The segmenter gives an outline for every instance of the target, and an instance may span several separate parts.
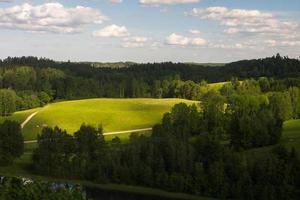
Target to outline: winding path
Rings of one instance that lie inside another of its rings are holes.
[[[38,113],[38,112],[39,111],[35,112],[28,116],[25,120],[21,125],[22,130],[27,123]]]

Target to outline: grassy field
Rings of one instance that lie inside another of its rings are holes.
[[[97,127],[102,124],[105,132],[129,130],[147,128],[151,127],[155,124],[160,122],[163,114],[171,109],[176,103],[184,102],[188,104],[196,103],[198,102],[180,99],[152,99],[148,98],[140,99],[108,99],[102,98],[100,99],[92,99],[60,102],[51,104],[43,108],[34,109],[26,111],[18,112],[8,118],[22,123],[31,113],[38,111],[38,114],[34,116],[28,124],[24,127],[23,132],[25,140],[31,140],[36,139],[37,134],[41,131],[42,127],[47,126],[51,127],[56,126],[66,130],[71,134],[78,130],[81,124],[84,123]],[[121,137],[126,137],[126,133],[125,135]],[[113,136],[109,136],[110,139]]]

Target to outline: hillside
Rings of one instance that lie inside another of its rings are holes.
[[[105,132],[129,130],[145,128],[149,128],[160,121],[164,113],[170,111],[171,107],[176,104],[182,102],[190,104],[195,103],[195,101],[184,100],[180,99],[104,99],[91,99],[85,100],[67,101],[51,104],[42,108],[25,111],[17,112],[7,119],[15,120],[21,123],[31,114],[37,111],[39,111],[24,128],[23,132],[25,140],[29,140],[36,139],[37,134],[39,133],[44,126],[57,126],[68,131],[71,134],[78,130],[81,124],[84,123],[96,126],[102,125]],[[0,120],[4,120],[1,117]]]

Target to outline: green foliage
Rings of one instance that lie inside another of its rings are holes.
[[[70,172],[65,169],[69,169],[68,165],[68,161],[67,159],[70,155],[74,149],[74,142],[73,138],[64,131],[56,127],[54,129],[50,128],[44,128],[42,132],[38,137],[38,141],[39,147],[34,151],[33,160],[36,163],[35,167],[37,171],[44,174],[53,175],[51,176],[67,177]]]
[[[104,145],[104,139],[102,133],[102,129],[97,130],[90,126],[82,125],[78,131],[74,135],[74,137],[68,134],[57,127],[53,128],[44,128],[41,135],[38,138],[38,148],[34,152],[33,156],[33,160],[35,164],[35,169],[42,174],[46,174],[57,177],[90,178],[94,177],[95,173],[93,166],[93,162],[98,159],[102,159],[101,152]]]
[[[12,178],[2,178],[0,182],[0,200],[14,200],[18,199],[27,200],[51,200],[55,199],[68,200],[83,200],[85,199],[82,194],[81,188],[77,186],[71,186],[53,183],[53,184],[45,182],[33,181],[28,179]]]
[[[43,106],[47,104],[52,100],[50,96],[45,92],[41,91],[38,95],[39,100],[40,102],[40,106]]]
[[[28,90],[33,89],[33,87],[36,81],[36,71],[31,67],[26,66],[23,66],[13,69],[6,70],[3,75],[4,83],[4,87],[11,87],[17,90]]]
[[[299,118],[300,116],[300,89],[296,87],[293,87],[289,88],[288,92],[290,96],[291,100],[291,104],[293,111],[293,118],[296,119],[294,118]]]
[[[275,57],[258,60],[243,61],[235,63],[231,63],[221,67],[208,67],[195,64],[169,63],[137,64],[131,64],[124,68],[114,67],[95,68],[92,63],[86,63],[56,62],[43,58],[39,59],[34,57],[8,58],[4,60],[0,60],[0,88],[12,88],[18,95],[16,109],[22,110],[44,105],[53,100],[70,99],[78,99],[104,97],[119,98],[139,98],[143,97],[168,98],[183,98],[193,100],[200,100],[208,91],[215,90],[221,90],[221,93],[227,97],[233,93],[244,94],[259,94],[260,92],[279,91],[287,90],[290,87],[300,87],[300,81],[296,78],[288,78],[292,73],[295,77],[299,71],[296,66],[300,66],[299,60],[284,58],[276,56]],[[232,83],[226,83],[233,77],[237,77],[243,79],[248,78],[249,80],[238,81],[238,79],[233,79]],[[272,76],[286,79],[279,80],[272,78],[266,78]],[[208,85],[203,79],[214,83]],[[250,78],[259,78],[258,82]]]
[[[202,116],[198,111],[198,107],[194,104],[190,106],[189,106],[184,103],[180,103],[175,105],[172,109],[170,113],[166,113],[163,117],[162,121],[162,125],[156,125],[152,134],[154,136],[172,135],[177,138],[184,139],[182,140],[187,140],[191,135],[195,135],[200,133],[198,132],[201,131],[201,120]]]
[[[18,97],[19,97],[17,102],[17,106],[18,110],[24,110],[32,108],[35,108],[41,106],[41,103],[39,97],[35,94],[30,91],[23,91],[18,93]]]
[[[288,151],[285,147],[279,146],[274,148],[271,152],[266,155],[262,155],[257,158],[256,159],[251,166],[252,170],[251,174],[253,178],[252,179],[253,189],[255,194],[254,199],[296,199],[299,192],[299,182],[300,178],[299,167],[299,161],[297,156],[294,150]]]
[[[293,115],[293,109],[290,94],[287,92],[281,93],[277,92],[270,95],[269,100],[270,98],[270,102],[271,108],[276,116],[276,118],[281,120],[284,121],[291,119]]]
[[[283,120],[274,112],[272,108],[276,106],[271,100],[270,104],[266,96],[241,95],[232,97],[228,106],[227,110],[227,114],[230,119],[230,124],[228,132],[230,133],[231,141],[231,145],[236,149],[257,147],[275,143],[278,142],[281,136]]]
[[[6,116],[11,114],[15,112],[16,108],[17,95],[16,94],[13,90],[9,89],[0,89],[0,115],[2,116]]]
[[[245,80],[241,82],[236,86],[236,90],[238,94],[242,94],[246,95],[244,94],[251,95],[259,94],[261,93],[261,89],[259,83],[253,79],[248,79],[250,80]]]
[[[243,150],[275,144],[280,140],[284,120],[299,117],[299,90],[300,82],[298,78],[286,78],[299,75],[300,63],[298,59],[291,59],[279,55],[267,59],[241,61],[214,68],[177,63],[132,64],[129,68],[92,68],[89,63],[59,63],[44,59],[28,58],[9,58],[0,62],[0,80],[1,88],[13,88],[18,96],[11,95],[14,91],[2,90],[1,104],[1,115],[11,114],[16,109],[22,109],[45,105],[51,100],[102,97],[153,97],[160,98],[173,97],[197,100],[202,100],[202,110],[198,110],[197,106],[189,106],[182,103],[174,106],[172,110],[164,115],[161,124],[154,125],[152,136],[132,135],[127,143],[122,143],[117,137],[110,143],[104,141],[102,131],[86,125],[79,127],[84,121],[93,125],[101,123],[106,131],[148,127],[158,122],[159,117],[178,101],[161,105],[162,101],[145,99],[122,100],[98,99],[57,103],[45,108],[33,119],[25,130],[31,137],[43,127],[58,125],[71,133],[75,132],[74,137],[58,128],[44,128],[38,139],[38,148],[34,151],[33,159],[35,170],[41,174],[59,177],[85,179],[103,183],[110,182],[157,187],[169,190],[223,198],[248,199],[296,199],[299,195],[299,162],[296,151],[280,147],[250,159],[243,157]],[[18,156],[6,145],[5,150],[10,149],[10,153],[2,153],[3,163]],[[213,82],[233,80],[232,82],[208,85],[203,79]],[[15,129],[2,128],[19,132]],[[291,134],[298,134],[298,129]]]
[[[202,99],[203,99],[201,105],[202,105],[203,115],[205,126],[205,130],[209,133],[210,133],[216,137],[220,137],[221,135],[225,133],[225,128],[226,130],[225,123],[226,122],[225,115],[225,98],[221,95],[215,91],[211,91],[206,94]]]
[[[69,178],[80,178],[102,183],[110,182],[135,185],[141,185],[160,188],[178,192],[183,192],[220,198],[241,199],[297,199],[299,179],[299,171],[300,163],[294,150],[290,151],[282,147],[273,150],[256,158],[249,160],[241,154],[221,144],[219,140],[214,137],[210,137],[210,134],[199,136],[194,140],[184,139],[190,135],[188,129],[189,121],[182,116],[188,117],[193,108],[182,104],[177,104],[171,112],[165,115],[162,125],[155,126],[151,137],[139,136],[131,136],[129,143],[122,144],[118,138],[114,139],[111,143],[104,142],[103,137],[96,138],[98,131],[90,126],[83,125],[73,138],[75,148],[69,148],[71,152],[63,148],[55,152],[55,157],[59,157],[51,167],[65,171]],[[39,158],[33,162],[36,167],[51,164],[52,160]],[[57,143],[63,144],[71,139],[61,136],[58,140],[50,139],[52,144]],[[39,154],[40,150],[50,146],[39,139],[38,148],[34,154]],[[44,132],[43,139],[47,141],[51,138]],[[62,173],[55,173],[59,177]],[[46,174],[49,172],[39,171]]]
[[[0,165],[7,165],[12,163],[15,158],[20,157],[23,153],[24,148],[23,139],[20,126],[18,123],[11,121],[6,121],[1,124],[0,125]]]

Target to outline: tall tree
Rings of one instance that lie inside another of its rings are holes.
[[[0,115],[5,116],[6,116],[15,112],[16,108],[17,95],[16,94],[14,90],[10,89],[0,89]]]
[[[4,123],[0,125],[0,165],[6,165],[11,163],[15,158],[19,157],[23,154],[24,146],[23,138],[21,130],[20,124],[17,123],[13,121],[4,121]]]
[[[202,104],[201,102],[203,113],[203,115],[206,131],[217,137],[225,133],[225,106],[226,106],[225,102],[225,98],[217,92],[212,90],[207,93],[202,99]]]

